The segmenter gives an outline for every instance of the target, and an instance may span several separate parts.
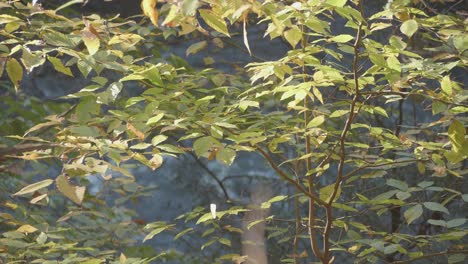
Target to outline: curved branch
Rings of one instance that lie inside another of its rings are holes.
[[[305,188],[293,179],[288,176],[282,169],[278,167],[270,155],[263,150],[263,149],[259,147],[255,147],[260,153],[268,162],[273,169],[277,172],[280,177],[290,183],[302,193],[304,194],[308,197],[314,199],[317,203],[318,204],[324,206],[326,205],[325,201],[321,200],[320,198],[313,194],[308,192]]]

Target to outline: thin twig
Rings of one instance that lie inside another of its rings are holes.
[[[272,157],[261,148],[257,147],[258,152],[267,160],[270,165],[280,177],[290,183],[302,193],[306,195],[307,197],[312,198],[314,199],[317,204],[324,206],[326,205],[325,201],[322,200],[318,197],[312,193],[310,193],[301,185],[287,175],[282,169],[278,167]]]
[[[334,200],[343,181],[343,171],[346,158],[346,150],[345,146],[346,138],[356,114],[354,112],[360,95],[359,86],[359,70],[358,66],[359,52],[359,47],[361,42],[363,22],[360,22],[357,30],[355,42],[353,46],[354,55],[353,62],[353,74],[355,94],[354,95],[350,107],[349,116],[341,133],[339,141],[340,157],[338,168],[337,177],[335,182],[333,191],[325,207],[326,217],[326,222],[323,234],[323,263],[329,263],[330,259],[330,241],[329,241],[333,219],[332,212],[332,205]],[[362,0],[358,2],[361,15],[364,19]]]

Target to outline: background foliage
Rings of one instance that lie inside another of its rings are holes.
[[[464,262],[466,253],[467,162],[468,150],[467,129],[468,94],[465,88],[468,44],[466,12],[455,1],[390,1],[378,11],[367,9],[365,0],[287,1],[212,1],[204,0],[160,1],[143,0],[141,5],[143,16],[125,18],[94,15],[79,16],[72,7],[77,1],[54,7],[15,1],[0,1],[0,73],[3,77],[1,89],[0,188],[0,257],[8,263],[157,263],[168,261],[179,263],[239,263],[268,256],[268,263],[346,263]],[[190,156],[209,172],[214,183],[221,188],[224,200],[216,213],[206,204],[192,204],[192,209],[172,221],[140,219],[132,207],[143,197],[158,191],[156,187],[139,182],[133,174],[142,165],[156,171],[177,159],[187,162]],[[273,194],[267,188],[255,191],[244,184],[239,188],[252,191],[252,202],[238,197],[208,166],[231,166],[237,160],[260,155],[275,173]],[[186,52],[187,57],[214,48],[223,51],[224,43],[238,35],[243,42],[239,49],[251,54],[253,63],[222,68],[211,55],[203,58],[204,68],[196,68],[171,52],[170,42],[176,40],[192,41]],[[251,28],[262,29],[266,38],[281,40],[289,45],[288,53],[276,60],[261,60],[250,49],[249,33]],[[51,96],[38,96],[35,75],[48,69],[64,82],[63,90]],[[143,242],[159,239],[176,245],[188,243],[193,251],[152,247]],[[249,232],[257,232],[261,238],[250,242]],[[266,243],[266,253],[258,243]]]

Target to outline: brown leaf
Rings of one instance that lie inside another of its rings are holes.
[[[157,27],[158,27],[158,12],[156,8],[157,0],[143,0],[141,3],[141,8],[144,14],[145,15],[150,18],[151,22]]]
[[[127,123],[127,129],[137,136],[141,141],[143,141],[145,137],[144,133],[143,133],[134,127],[131,123]]]
[[[93,34],[100,39],[101,39],[101,36],[100,35],[90,22],[85,18],[83,16],[83,20],[86,30]]]

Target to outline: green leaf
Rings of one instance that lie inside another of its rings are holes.
[[[146,125],[152,125],[157,123],[163,118],[164,114],[165,113],[161,113],[157,114],[158,115],[152,117],[147,120]]]
[[[151,144],[154,146],[156,146],[162,142],[164,142],[168,137],[164,135],[158,135],[154,137],[153,137],[151,141]]]
[[[45,41],[49,44],[53,46],[66,47],[70,48],[74,48],[79,44],[81,39],[79,36],[75,35],[69,35],[71,34],[66,35],[62,33],[55,31],[51,31],[53,32],[48,32],[43,35]]]
[[[382,107],[377,106],[376,105],[373,109],[374,112],[387,118],[388,118],[388,114],[387,113]]]
[[[218,242],[229,247],[231,247],[231,241],[225,238],[221,238],[217,241],[220,241]]]
[[[207,45],[207,41],[201,41],[196,43],[195,43],[189,46],[186,51],[186,56],[188,56],[192,54],[195,54],[204,49]]]
[[[321,116],[318,116],[314,118],[308,123],[307,127],[311,128],[313,127],[317,127],[324,123],[325,119],[324,115],[319,115]]]
[[[462,198],[464,202],[468,202],[468,194],[464,194],[463,193]]]
[[[195,141],[193,145],[193,148],[195,152],[198,157],[201,157],[209,153],[209,151],[213,148],[211,147],[219,146],[219,142],[217,140],[210,136],[206,136],[208,137],[203,137],[196,140]]]
[[[191,228],[188,228],[178,233],[174,238],[174,240],[176,240],[186,234],[193,231],[193,228],[189,227]]]
[[[212,239],[201,246],[201,250],[204,250],[205,248],[218,241],[218,239],[216,238],[214,238]]]
[[[243,100],[239,102],[239,110],[241,110],[243,112],[249,107],[259,108],[259,102],[248,100]]]
[[[406,182],[398,180],[392,179],[388,179],[386,183],[388,185],[397,188],[402,191],[404,191],[404,192],[408,190],[408,184]]]
[[[34,54],[29,51],[28,49],[24,48],[22,50],[22,54],[21,61],[23,64],[28,73],[31,73],[33,69],[37,67],[42,65],[45,61],[45,59],[43,55],[39,52]]]
[[[447,228],[452,228],[460,226],[465,224],[466,220],[465,218],[455,218],[457,219],[453,219],[449,221],[447,221]]]
[[[212,28],[218,32],[222,33],[229,37],[230,36],[227,27],[226,23],[223,18],[219,15],[215,14],[211,11],[206,9],[200,9],[199,11],[201,16],[206,23]]]
[[[396,57],[397,56],[389,56],[386,61],[389,68],[397,72],[401,72],[401,65],[399,61]]]
[[[346,34],[342,34],[331,38],[332,39],[329,39],[330,42],[343,43],[349,42],[350,41],[354,39],[354,37],[350,35]]]
[[[47,58],[52,64],[55,70],[69,76],[73,77],[73,73],[72,73],[70,68],[69,67],[65,67],[60,59],[51,56],[47,56]]]
[[[404,21],[400,27],[400,31],[407,36],[410,37],[416,32],[418,28],[418,24],[415,20],[412,19]]]
[[[334,183],[324,187],[319,190],[319,198],[327,203],[329,203],[335,188],[335,184]],[[335,196],[333,201],[335,201],[340,197],[341,191],[341,185],[339,185],[337,191],[336,196]]]
[[[261,208],[264,209],[270,208],[272,203],[278,202],[283,200],[287,198],[289,196],[279,195],[281,196],[276,196],[270,199],[266,202],[264,202],[261,204]]]
[[[350,112],[348,111],[350,110],[337,110],[335,111],[331,114],[330,114],[329,118],[333,118],[342,116]]]
[[[447,259],[448,262],[446,263],[451,264],[462,263],[466,263],[465,261],[466,257],[466,253],[464,254],[450,254]]]
[[[327,0],[326,3],[333,6],[338,7],[342,7],[346,4],[347,0]]]
[[[290,29],[284,32],[284,36],[285,38],[292,47],[294,49],[302,38],[302,33],[300,29],[296,26],[295,26]]]
[[[17,196],[32,193],[38,190],[46,187],[52,184],[54,181],[50,179],[47,179],[42,181],[34,183],[22,188],[22,189],[14,194],[12,195]]]
[[[207,213],[201,216],[196,223],[197,224],[199,224],[205,222],[209,220],[213,220],[213,218],[211,212],[210,212],[208,213]]]
[[[436,211],[443,212],[443,213],[450,214],[447,208],[442,205],[442,204],[434,202],[424,202],[423,205],[428,209],[432,211]]]
[[[199,1],[197,0],[185,0],[183,2],[182,1],[181,10],[185,17],[186,16],[194,16],[196,15],[196,11],[199,6]]]
[[[441,88],[444,93],[450,96],[452,95],[452,84],[449,76],[444,76],[442,79],[441,84]]]
[[[233,162],[236,156],[236,151],[230,148],[228,148],[224,147],[216,153],[216,159],[221,162],[228,166],[230,166]]]
[[[429,219],[427,222],[432,225],[435,225],[445,227],[447,226],[447,222],[443,220],[439,220]]]
[[[157,228],[153,230],[147,235],[144,237],[143,242],[147,241],[147,240],[151,239],[158,234],[164,231],[170,227],[171,226],[163,226],[158,228]]]
[[[398,50],[404,50],[407,46],[407,44],[399,37],[395,36],[391,36],[389,40],[390,45],[397,49]]]
[[[432,104],[432,114],[435,115],[445,111],[447,109],[447,105],[444,103],[437,101],[433,101]]]
[[[14,58],[12,58],[7,61],[6,66],[6,70],[9,77],[14,86],[16,91],[20,90],[19,89],[20,83],[23,77],[23,69],[19,62]]]
[[[56,184],[57,188],[64,196],[68,198],[75,203],[79,205],[81,205],[83,200],[86,188],[87,187],[81,186],[75,186],[69,183],[68,179],[63,175],[59,175],[56,179]]]
[[[411,207],[404,212],[404,217],[407,223],[407,224],[411,224],[411,223],[422,215],[423,211],[422,205],[418,204]]]

